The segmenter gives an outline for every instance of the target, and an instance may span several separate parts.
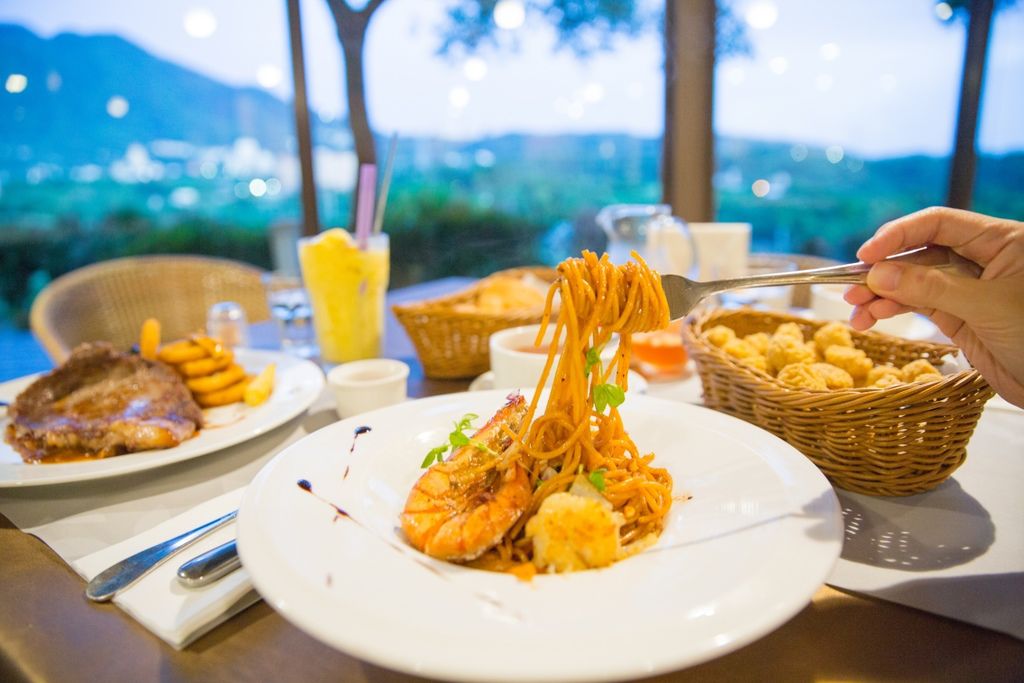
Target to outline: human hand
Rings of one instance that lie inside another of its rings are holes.
[[[869,273],[866,286],[853,286],[845,294],[845,300],[855,306],[850,321],[854,329],[867,330],[877,321],[910,311],[925,314],[962,350],[967,358],[1003,398],[1024,408],[1024,223],[943,207],[933,207],[892,221],[882,226],[856,253],[863,262],[875,264]],[[980,265],[984,269],[978,279],[948,273],[938,269],[907,264],[877,262],[891,255],[926,244],[942,244]]]

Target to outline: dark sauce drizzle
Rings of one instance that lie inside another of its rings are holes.
[[[336,514],[334,520],[344,518],[352,521],[381,540],[389,547],[407,559],[411,560],[434,575],[446,581],[451,581],[450,577],[431,564],[421,558],[411,554],[407,548],[399,545],[384,537],[374,533],[367,527],[349,514],[339,506],[324,498],[314,491],[311,482],[305,479],[299,479],[297,483],[298,487],[332,508]],[[505,611],[518,620],[522,620],[522,616],[507,609],[505,605],[492,596],[482,592],[474,592],[473,595],[479,600],[495,608]],[[329,587],[334,581],[329,573],[326,580]]]
[[[363,425],[355,428],[352,443],[349,451],[351,454],[354,450],[358,437],[364,434],[371,432],[372,428],[368,426]]]

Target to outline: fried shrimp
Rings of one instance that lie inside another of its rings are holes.
[[[433,465],[421,476],[411,491],[400,519],[403,532],[414,547],[435,558],[452,561],[472,560],[497,544],[528,507],[533,494],[527,471],[517,463],[503,469],[498,468],[499,455],[512,445],[513,435],[519,430],[527,411],[525,399],[517,393],[470,439],[470,443],[457,449],[447,460]]]

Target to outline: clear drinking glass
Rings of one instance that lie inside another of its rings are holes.
[[[315,358],[318,354],[313,324],[312,310],[307,292],[299,277],[282,273],[273,272],[264,274],[262,281],[272,317],[277,326],[282,350],[293,355],[305,358]]]
[[[299,241],[299,257],[302,274],[310,298],[321,361],[331,364],[378,357],[382,354],[386,312],[385,299],[389,277],[389,242],[387,234],[374,234],[362,248],[346,230],[335,228]]]

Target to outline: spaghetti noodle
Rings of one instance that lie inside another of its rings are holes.
[[[627,389],[632,333],[662,329],[669,323],[668,305],[658,277],[639,256],[625,265],[613,265],[607,257],[584,251],[582,258],[568,259],[558,266],[559,277],[548,292],[537,345],[544,339],[549,325],[555,325],[545,366],[524,417],[513,425],[498,419],[507,406],[481,432],[489,443],[497,443],[494,431],[503,431],[506,448],[489,459],[468,451],[454,455],[423,476],[412,491],[402,518],[403,527],[413,544],[423,549],[428,543],[423,534],[434,535],[441,529],[459,550],[451,559],[473,560],[473,566],[492,569],[508,569],[533,558],[533,543],[525,527],[550,495],[569,491],[580,473],[601,473],[602,494],[622,521],[618,532],[624,556],[645,546],[659,535],[672,501],[672,479],[666,470],[652,466],[653,454],[641,454],[625,429],[618,408]],[[497,506],[512,498],[524,506],[509,525],[497,531],[501,538],[474,552],[466,550],[466,537],[482,538],[480,519],[489,520],[508,511]],[[599,353],[615,334],[619,335],[618,351],[606,367]],[[543,414],[537,414],[542,392],[552,372],[553,382]],[[561,298],[556,320],[551,319],[556,294]],[[456,498],[465,509],[452,513]],[[495,510],[480,509],[494,504]]]

